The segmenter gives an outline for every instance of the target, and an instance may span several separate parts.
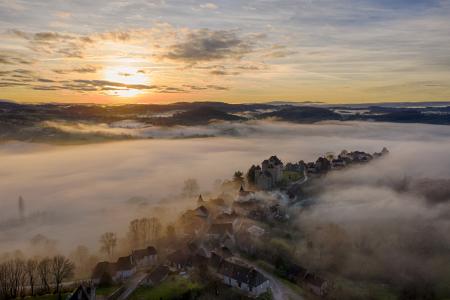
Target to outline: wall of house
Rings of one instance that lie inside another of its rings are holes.
[[[133,276],[136,270],[134,267],[133,269],[129,270],[125,270],[116,272],[116,276],[115,274],[114,279],[116,281],[122,281],[129,278],[129,277]]]
[[[241,283],[239,286],[239,282],[234,279],[227,276],[222,276],[223,283],[230,286],[237,288],[252,295],[257,296],[261,295],[263,293],[267,292],[267,291],[270,287],[270,282],[266,281],[260,285],[251,289],[250,291],[250,286],[245,283]]]
[[[138,267],[142,267],[154,265],[157,261],[157,255],[150,255],[152,256],[147,256],[142,259],[136,261],[138,262],[136,263]]]

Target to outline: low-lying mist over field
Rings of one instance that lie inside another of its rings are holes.
[[[0,189],[1,193],[0,212],[0,253],[20,248],[24,253],[32,238],[39,234],[55,241],[58,250],[66,252],[81,244],[97,251],[99,236],[106,231],[124,233],[130,220],[136,217],[157,215],[164,222],[171,221],[183,208],[196,206],[194,199],[184,199],[179,196],[185,180],[189,178],[197,179],[203,192],[211,191],[218,180],[229,179],[235,170],[246,172],[249,167],[274,154],[285,162],[310,161],[330,151],[338,153],[343,149],[373,152],[387,146],[391,154],[379,161],[327,176],[321,189],[308,203],[313,203],[306,209],[299,209],[298,222],[312,226],[325,220],[349,227],[349,234],[368,235],[368,239],[380,246],[391,243],[396,250],[399,246],[390,240],[403,238],[418,237],[417,243],[439,243],[429,251],[448,251],[450,243],[448,235],[450,228],[450,193],[448,188],[450,176],[450,132],[446,126],[356,122],[332,122],[309,125],[298,125],[280,122],[254,121],[242,123],[218,123],[208,126],[190,127],[189,131],[214,132],[215,137],[172,139],[147,139],[72,146],[59,146],[18,142],[8,142],[0,145]],[[158,133],[160,137],[180,137],[181,127],[160,129]],[[18,197],[23,196],[27,222],[21,224]],[[432,228],[431,233],[425,236],[413,234],[425,228]],[[129,128],[139,133],[141,129]],[[448,255],[440,256],[448,260]],[[438,196],[432,194],[439,190]]]

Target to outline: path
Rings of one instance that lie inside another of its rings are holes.
[[[147,274],[144,272],[139,272],[135,274],[125,283],[125,289],[123,293],[118,297],[118,300],[126,300],[135,290],[144,279],[145,278]]]

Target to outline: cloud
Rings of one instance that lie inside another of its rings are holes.
[[[37,79],[35,75],[31,70],[23,69],[12,69],[14,70],[0,71],[0,87],[7,87],[24,86],[28,86],[33,82],[37,80]]]
[[[14,56],[15,55],[0,54],[0,64],[11,65],[16,65],[20,64],[25,65],[29,65],[33,63],[33,61],[31,60],[20,57]]]
[[[86,66],[73,68],[71,69],[53,69],[53,72],[60,74],[80,73],[96,73],[100,67],[89,65]]]
[[[203,3],[205,4],[200,4],[199,6],[201,9],[214,10],[218,9],[218,6],[216,4],[212,3]]]
[[[228,75],[239,75],[239,72],[229,72],[223,69],[215,69],[210,71],[210,74],[215,75],[223,76]]]
[[[151,91],[155,93],[164,93],[168,94],[179,93],[188,93],[192,90],[214,90],[218,91],[229,90],[229,88],[224,86],[216,85],[197,86],[193,85],[183,85],[182,87],[162,85],[130,84],[104,80],[89,80],[85,79],[63,80],[58,81],[45,78],[37,78],[34,76],[29,77],[25,75],[22,81],[13,82],[9,79],[4,79],[3,83],[3,87],[25,85],[25,81],[33,90],[43,91],[58,90],[67,90],[81,92],[110,92],[128,90]],[[48,85],[43,85],[42,83],[46,83]],[[9,72],[4,73],[9,75]]]
[[[235,31],[220,30],[218,31],[206,29],[192,31],[186,35],[184,41],[173,44],[169,49],[168,53],[161,55],[162,58],[193,64],[204,61],[209,61],[225,59],[239,59],[252,52],[258,37],[239,37]]]

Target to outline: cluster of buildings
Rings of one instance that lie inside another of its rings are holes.
[[[331,170],[341,169],[351,164],[359,164],[366,163],[372,160],[372,159],[382,157],[390,152],[384,147],[381,152],[376,152],[372,154],[361,151],[355,151],[349,152],[344,150],[337,156],[330,154],[323,157],[319,157],[316,161],[306,163],[302,160],[297,163],[288,163],[284,166],[282,161],[276,156],[272,156],[268,159],[264,160],[260,165],[251,167],[254,172],[254,185],[260,190],[271,190],[279,186],[284,177],[284,172],[297,174],[296,178],[303,178],[307,176],[313,177],[317,175],[321,175]],[[286,178],[292,180],[289,174]]]
[[[167,255],[167,263],[169,267],[179,271],[195,268],[207,267],[212,273],[225,284],[240,290],[247,295],[256,297],[267,291],[270,287],[270,280],[255,268],[244,263],[238,258],[233,255],[234,251],[244,252],[251,255],[256,250],[255,246],[257,241],[261,241],[266,232],[260,225],[262,220],[266,221],[271,218],[286,218],[287,214],[279,204],[270,202],[267,198],[263,201],[257,200],[258,196],[255,192],[247,191],[241,186],[237,196],[231,207],[216,205],[210,205],[211,201],[207,202],[200,196],[198,202],[199,206],[195,209],[186,211],[180,219],[187,243],[181,248]],[[295,273],[293,268],[289,273],[296,278],[293,282],[306,287],[319,296],[325,295],[328,287],[328,282],[315,274],[307,271]],[[217,204],[221,201],[212,201]],[[296,265],[292,265],[299,268],[304,269]]]
[[[381,152],[376,152],[372,154],[362,151],[354,151],[350,152],[343,150],[336,158],[334,155],[330,155],[327,157],[321,157],[316,160],[316,162],[310,162],[306,164],[306,175],[321,175],[331,170],[338,170],[346,167],[353,164],[362,164],[367,163],[371,161],[375,158],[379,158],[389,153],[389,151],[384,147]]]
[[[154,247],[150,246],[149,247],[142,249],[132,251],[130,255],[118,258],[117,262],[106,262],[108,261],[99,262],[95,267],[91,279],[94,284],[100,284],[103,282],[113,281],[117,283],[123,282],[133,276],[137,270],[152,267],[157,263],[158,259],[157,251]]]
[[[227,285],[240,290],[248,295],[256,297],[270,290],[270,281],[259,271],[233,255],[234,250],[250,254],[256,244],[265,238],[266,231],[264,227],[272,221],[277,222],[286,221],[289,217],[286,208],[274,197],[266,197],[274,193],[246,191],[242,185],[237,196],[232,203],[224,201],[221,197],[205,201],[200,194],[196,208],[185,211],[178,219],[175,227],[178,229],[176,246],[165,252],[159,259],[155,247],[150,246],[146,248],[132,251],[130,255],[121,257],[115,262],[101,262],[96,265],[92,277],[92,282],[97,285],[106,280],[111,280],[117,283],[124,282],[141,270],[149,271],[140,284],[155,285],[163,281],[173,272],[186,272],[193,268],[201,268],[214,276]],[[261,190],[270,190],[278,187],[286,173],[299,174],[305,178],[326,173],[331,170],[343,168],[351,164],[362,164],[385,155],[390,152],[385,148],[380,152],[370,154],[362,151],[342,152],[336,156],[319,157],[315,162],[307,162],[289,163],[284,166],[282,161],[275,155],[262,162],[261,166],[253,166],[255,186]],[[288,280],[307,287],[316,294],[322,296],[327,293],[328,284],[326,280],[298,265],[293,264],[287,271]],[[79,291],[80,295],[88,295],[92,290],[80,287]],[[264,200],[259,199],[259,193],[266,195]],[[298,177],[292,181],[300,182]]]
[[[270,289],[270,281],[259,271],[233,256],[232,251],[226,246],[219,247],[210,251],[205,247],[191,241],[183,248],[172,253],[167,256],[167,260],[168,266],[179,271],[186,271],[195,268],[199,268],[205,272],[215,277],[228,286],[233,287],[250,296],[256,297],[266,292]]]

